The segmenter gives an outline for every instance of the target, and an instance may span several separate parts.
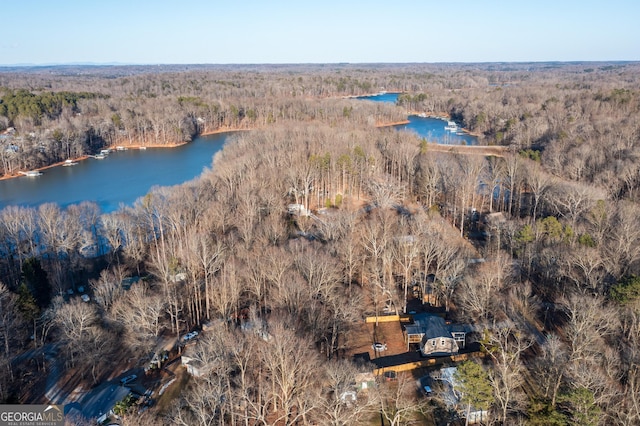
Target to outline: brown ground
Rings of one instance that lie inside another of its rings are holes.
[[[429,143],[427,149],[429,151],[435,152],[452,153],[479,155],[503,157],[508,151],[510,147],[504,146],[469,145],[448,145]]]
[[[372,359],[384,356],[395,355],[403,353],[407,351],[401,324],[398,322],[379,323],[377,328],[374,323],[368,324],[363,322],[351,333],[346,352],[346,357],[350,358],[357,354],[368,353],[371,360]],[[374,342],[385,343],[387,346],[387,350],[382,352],[375,352],[372,347]]]
[[[408,120],[402,120],[402,121],[387,123],[379,123],[374,126],[378,128],[379,128],[407,124],[411,122]]]

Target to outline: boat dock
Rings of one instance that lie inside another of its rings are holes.
[[[29,171],[23,172],[25,171],[19,171],[18,173],[22,174],[28,177],[34,177],[41,176],[43,173],[39,171],[35,170],[33,171]]]

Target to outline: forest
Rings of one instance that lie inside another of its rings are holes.
[[[52,385],[58,386],[57,401],[74,402],[73,387],[87,391],[150,362],[160,343],[198,330],[195,343],[180,347],[198,364],[201,375],[176,374],[176,382],[146,410],[124,401],[116,408],[120,425],[346,425],[465,424],[463,411],[450,408],[440,396],[420,396],[412,374],[399,374],[395,381],[380,380],[374,392],[359,392],[354,404],[341,398],[371,366],[353,361],[354,344],[368,316],[377,318],[388,311],[406,314],[410,290],[434,293],[429,308],[456,322],[471,324],[479,355],[457,366],[465,393],[461,403],[488,411],[487,425],[634,425],[640,423],[640,204],[640,63],[389,64],[121,67],[0,69],[0,165],[5,176],[98,152],[101,148],[119,145],[175,145],[209,132],[241,129],[212,160],[212,167],[194,181],[168,188],[156,188],[134,204],[105,215],[91,201],[63,208],[53,204],[7,207],[0,212],[0,403],[50,403]],[[498,156],[436,149],[429,140],[385,126],[417,113],[449,117],[479,137],[479,144],[505,147]],[[352,99],[384,91],[400,93],[396,105]],[[94,424],[78,415],[68,424]]]

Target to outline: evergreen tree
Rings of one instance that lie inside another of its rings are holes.
[[[40,309],[36,301],[31,292],[24,282],[18,287],[18,295],[17,304],[18,308],[23,315],[26,320],[30,321],[34,321],[39,315]]]
[[[467,413],[466,417],[468,425],[470,411],[472,407],[477,410],[487,410],[493,400],[491,384],[487,372],[478,364],[471,361],[466,361],[458,366],[454,378],[457,384],[456,388],[462,393],[461,400],[467,407]]]
[[[530,405],[528,411],[528,420],[527,425],[534,426],[565,426],[569,423],[566,415],[554,408],[549,400],[543,399],[535,399],[530,402]]]
[[[632,275],[623,278],[615,285],[610,288],[610,297],[614,300],[622,304],[630,304],[640,298],[640,276]]]
[[[602,411],[599,406],[595,403],[595,399],[592,391],[583,387],[578,387],[562,397],[560,402],[567,407],[571,417],[570,425],[591,426],[597,426],[600,422],[602,415]]]
[[[28,258],[23,264],[22,268],[21,285],[24,284],[31,294],[37,305],[41,310],[47,307],[51,301],[51,287],[46,272],[41,266],[40,261],[35,258]]]

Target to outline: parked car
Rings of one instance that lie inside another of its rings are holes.
[[[183,341],[185,341],[186,342],[191,340],[198,336],[198,332],[197,331],[193,331],[183,336]]]
[[[429,397],[432,395],[432,390],[430,386],[426,385],[421,388],[421,390],[423,395]]]
[[[132,374],[121,379],[120,382],[121,385],[125,385],[136,380],[138,375]]]
[[[387,345],[382,343],[376,342],[372,345],[373,350],[376,351],[380,352],[381,351],[386,351],[387,349]]]
[[[419,389],[423,396],[428,397],[432,396],[432,389],[431,387],[432,381],[429,375],[422,377],[418,379],[416,383]]]

